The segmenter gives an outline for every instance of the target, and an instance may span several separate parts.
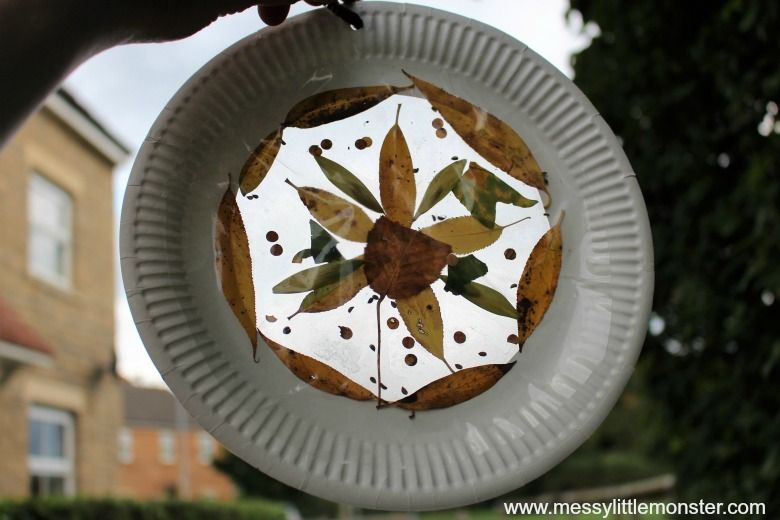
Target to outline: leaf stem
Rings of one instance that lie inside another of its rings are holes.
[[[299,188],[294,184],[287,178],[285,179],[285,183],[289,184],[291,186],[295,189],[297,190]]]
[[[513,222],[504,226],[501,226],[502,229],[505,229],[509,227],[531,218],[532,217],[528,216]]]
[[[382,408],[381,389],[382,391],[381,370],[381,323],[380,306],[385,297],[384,295],[378,299],[376,308],[377,336],[377,359],[376,363],[377,369],[377,409]]]
[[[397,107],[397,109],[395,121],[395,125],[397,126],[399,121],[400,109],[401,111],[402,104],[399,103]]]

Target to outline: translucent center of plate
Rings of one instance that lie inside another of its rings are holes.
[[[511,308],[517,303],[516,287],[532,248],[550,226],[541,202],[527,208],[500,202],[495,205],[495,228],[471,239],[472,246],[490,242],[469,252],[445,251],[436,243],[426,243],[430,227],[460,217],[473,220],[472,213],[452,191],[407,226],[377,224],[382,216],[330,181],[314,157],[325,157],[353,173],[380,204],[380,152],[401,104],[398,123],[410,151],[414,175],[414,209],[419,208],[431,183],[441,170],[464,159],[462,174],[476,163],[526,198],[541,201],[538,191],[518,181],[494,167],[470,148],[424,99],[397,94],[381,104],[350,118],[309,129],[286,128],[282,148],[263,183],[249,197],[237,197],[249,238],[256,298],[257,326],[264,335],[282,346],[321,361],[376,395],[381,381],[382,399],[392,402],[406,397],[427,384],[461,370],[482,365],[510,363],[518,354],[516,319],[486,309],[463,295],[465,279],[497,292]],[[280,284],[306,269],[325,266],[342,261],[330,283],[340,283],[358,268],[374,272],[367,284],[350,285],[338,307],[320,312],[305,312],[307,306],[318,299],[309,292],[279,292]],[[316,220],[314,204],[301,202],[300,189],[320,194],[319,205],[332,195],[358,207],[371,221],[373,239],[382,254],[367,253],[365,239],[349,240],[327,229],[329,222]],[[393,290],[381,299],[377,272],[386,278]],[[408,298],[421,301],[421,308],[404,318],[401,311],[410,308]],[[419,284],[406,292],[396,290],[404,276]],[[439,309],[441,342],[430,336],[439,334],[435,305],[430,303],[431,292]],[[407,293],[425,291],[427,300]],[[463,225],[465,234],[481,232]],[[442,281],[452,279],[451,287]]]

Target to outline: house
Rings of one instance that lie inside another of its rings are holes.
[[[114,304],[115,262],[112,173],[116,165],[127,157],[129,151],[63,89],[51,95],[0,153],[0,423],[4,429],[0,439],[0,496],[107,494],[115,491],[118,476],[117,437],[123,421],[120,387],[115,371],[114,338]]]
[[[122,383],[122,391],[124,406],[124,422],[119,439],[119,456],[120,466],[117,493],[123,496],[145,499],[158,499],[163,497],[220,499],[225,500],[236,497],[236,492],[230,479],[212,466],[212,461],[222,448],[210,434],[199,427],[174,397],[166,390],[136,387],[128,383]]]

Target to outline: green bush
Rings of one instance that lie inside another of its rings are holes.
[[[0,520],[172,520],[285,520],[285,514],[281,505],[256,500],[227,503],[199,501],[191,502],[174,500],[168,501],[152,501],[146,502],[122,499],[60,498],[9,500],[0,501]]]

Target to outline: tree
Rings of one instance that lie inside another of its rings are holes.
[[[572,0],[572,8],[600,27],[600,36],[574,58],[575,81],[622,140],[645,197],[654,237],[656,278],[654,310],[666,325],[662,333],[649,336],[640,359],[656,409],[666,417],[666,431],[656,446],[674,464],[681,499],[766,502],[768,518],[780,514],[780,335],[780,314],[775,300],[780,294],[780,122],[774,122],[780,100],[780,3],[755,0],[720,0],[624,2],[613,0]]]

